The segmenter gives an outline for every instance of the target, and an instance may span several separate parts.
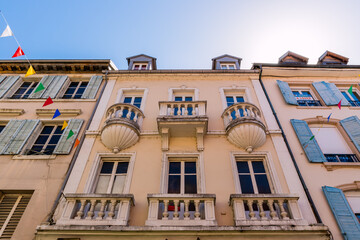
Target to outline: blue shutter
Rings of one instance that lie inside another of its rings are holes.
[[[291,123],[293,127],[307,157],[310,162],[326,162],[326,159],[319,146],[315,138],[313,138],[310,142],[310,138],[314,135],[313,134],[305,121],[293,119],[291,119]]]
[[[4,96],[10,89],[20,78],[20,76],[7,76],[2,82],[1,80],[0,89],[0,98],[4,97]]]
[[[323,186],[322,189],[324,193],[332,211],[339,226],[342,234],[346,240],[351,240],[360,239],[360,225],[347,200],[341,189],[336,188],[327,186]]]
[[[277,83],[282,93],[285,100],[288,104],[297,105],[298,105],[297,101],[292,92],[287,82],[282,82],[284,81],[277,80]]]
[[[69,154],[73,146],[78,134],[79,133],[84,120],[80,119],[71,119],[68,123],[68,125],[61,136],[55,148],[53,153],[56,154]],[[74,133],[74,135],[68,139],[67,138],[71,129]]]
[[[102,76],[100,76],[94,75],[96,76],[92,76],[82,96],[80,97],[83,99],[91,99],[95,98],[97,92],[101,84],[102,80]]]
[[[347,106],[345,105],[350,105],[349,103],[343,96],[337,87],[332,83],[327,83],[323,81],[321,82],[315,82],[312,84],[319,94],[327,106],[334,106],[338,104],[341,99],[342,99],[342,105]]]
[[[347,133],[351,140],[358,150],[360,153],[360,121],[358,117],[356,116],[353,116],[349,117],[340,121],[340,123],[344,129]]]
[[[336,86],[334,83],[329,83],[329,86],[332,91],[338,100],[338,102],[337,100],[338,104],[341,99],[341,105],[344,106],[350,106],[350,104],[347,99],[343,96],[341,92]]]

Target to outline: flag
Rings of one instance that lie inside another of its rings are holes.
[[[340,102],[338,104],[339,109],[341,110],[341,99]]]
[[[13,34],[8,24],[7,26],[1,35],[0,38],[2,37],[6,37],[13,36]]]
[[[25,55],[25,54],[21,48],[20,45],[12,57],[13,58],[18,57],[24,55]]]
[[[48,97],[48,98],[45,102],[42,107],[52,104],[53,102],[51,98],[52,97]]]
[[[331,112],[327,119],[327,123],[328,121],[329,123],[330,117],[332,114]]]
[[[74,134],[75,133],[71,130],[70,129],[67,139],[71,138]]]
[[[76,148],[79,144],[80,142],[77,138],[75,141],[74,148]]]
[[[30,66],[25,76],[26,77],[31,75],[36,74],[36,73],[32,66],[30,64]]]
[[[352,94],[353,93],[352,88],[353,87],[352,84],[348,90],[349,94]]]
[[[68,125],[66,121],[64,121],[61,131],[65,129]]]
[[[40,82],[34,92],[34,93],[44,90],[45,88],[41,82]]]
[[[314,134],[310,139],[310,141],[314,138]]]
[[[61,115],[60,111],[57,109],[56,110],[52,119],[53,119]]]

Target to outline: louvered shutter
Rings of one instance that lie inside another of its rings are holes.
[[[62,87],[68,79],[68,76],[62,75],[60,76],[53,76],[52,75],[53,79],[49,86],[45,89],[43,95],[42,94],[41,98],[49,98],[47,97],[55,98],[57,94],[58,94]]]
[[[17,131],[10,142],[9,143],[5,148],[2,153],[3,154],[19,154],[21,150],[35,129],[39,124],[41,120],[23,120],[25,121]]]
[[[1,75],[0,78],[0,85],[2,82],[6,77],[5,75]]]
[[[358,117],[356,116],[352,116],[350,117],[349,117],[340,121],[340,123],[360,153],[360,121]]]
[[[36,99],[37,98],[41,98],[41,96],[42,96],[44,92],[47,88],[52,82],[55,76],[44,76],[41,80],[36,86],[31,94],[30,94],[28,98]],[[41,91],[39,91],[35,93],[36,90],[40,84],[41,83],[44,87],[45,89]]]
[[[341,105],[344,106],[350,106],[350,104],[347,100],[343,95],[339,89],[338,89],[334,83],[327,83],[329,84],[329,88],[331,89],[333,93],[336,97],[338,101],[337,100],[338,104],[341,99]]]
[[[19,128],[24,124],[25,120],[10,120],[7,124],[3,130],[0,134],[0,154],[3,154],[10,142],[14,137],[17,133]]]
[[[349,105],[349,103],[342,95],[340,91],[333,83],[327,83],[323,81],[321,82],[314,82],[313,85],[327,106],[332,106],[337,105],[340,101],[342,98],[342,105]]]
[[[10,89],[20,78],[20,76],[7,76],[0,84],[0,98],[4,97],[4,96]]]
[[[277,83],[282,93],[285,100],[288,104],[297,105],[298,105],[297,101],[290,88],[287,82],[282,82],[284,81],[277,80]]]
[[[310,142],[310,139],[313,135],[308,125],[305,121],[293,119],[291,119],[291,123],[294,129],[302,147],[307,157],[310,162],[326,162],[326,159],[319,146],[315,138],[313,138]]]
[[[80,130],[84,120],[80,119],[71,119],[68,124],[68,125],[61,136],[59,141],[55,148],[53,153],[56,154],[69,154],[75,141]],[[74,135],[68,139],[67,138],[69,134],[69,133],[71,129],[74,133]]]
[[[92,76],[82,96],[80,97],[83,99],[91,99],[95,98],[97,92],[101,84],[103,78],[101,77],[103,76],[98,76],[94,75],[96,76]]]
[[[347,200],[341,189],[336,188],[327,186],[323,186],[322,188],[328,202],[342,233],[345,239],[350,240],[360,239],[360,225]]]

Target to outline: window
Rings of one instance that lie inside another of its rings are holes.
[[[88,82],[84,82],[80,81],[81,82],[71,82],[65,93],[62,98],[67,99],[80,99],[86,88],[88,84]]]
[[[0,239],[11,239],[14,232],[31,198],[31,194],[23,194],[5,193],[0,199]]]
[[[168,187],[168,193],[177,194],[197,194],[197,181],[196,160],[192,158],[188,159],[180,160],[175,158],[169,160]]]
[[[133,63],[133,70],[147,70],[148,64],[149,63]]]
[[[226,96],[226,102],[228,107],[234,105],[234,104],[244,102],[244,97],[242,96]],[[237,112],[233,111],[231,113],[232,118],[235,119],[236,119],[236,113]],[[241,109],[239,109],[240,116],[243,117],[244,115],[243,110]]]
[[[321,106],[321,102],[318,100],[314,99],[313,94],[311,94],[310,90],[292,90],[292,92],[295,98],[296,99],[299,106]]]
[[[236,162],[239,180],[242,194],[264,194],[271,193],[268,177],[265,169],[263,161],[255,161],[251,160],[245,161],[237,161]]]
[[[180,95],[176,94],[174,97],[174,101],[180,102],[185,101],[193,101],[193,97],[188,95],[189,96]],[[185,111],[185,107],[182,107],[180,113],[178,107],[175,107],[174,110],[174,114],[175,116],[180,115],[184,115]],[[187,115],[193,115],[193,107],[187,107]]]
[[[351,208],[360,223],[360,191],[348,191],[344,193],[346,194],[345,195],[347,200]]]
[[[226,69],[231,70],[235,70],[236,68],[235,64],[233,63],[222,63],[220,64],[221,68],[221,69],[226,70]]]
[[[128,168],[129,162],[126,160],[122,161],[103,161],[102,164],[95,189],[95,193],[112,194],[119,194],[123,193],[125,182],[127,175]]]
[[[130,97],[125,97],[123,101],[125,103],[133,105],[139,108],[140,109],[142,98],[143,97],[137,97],[134,96]],[[123,112],[122,117],[125,118],[126,118],[127,115],[129,111],[128,109],[124,109]],[[135,114],[136,113],[132,112],[131,113],[130,119],[133,120],[135,116]]]
[[[28,155],[51,155],[53,152],[62,134],[61,127],[63,126],[57,125],[53,126],[44,126],[40,134],[36,140],[32,147],[27,154]]]
[[[360,106],[360,97],[358,93],[353,91],[354,92],[349,93],[349,92],[345,90],[340,92],[342,93],[342,94],[345,98],[350,104],[352,106]]]
[[[21,86],[18,89],[11,97],[13,99],[27,99],[34,89],[36,87],[37,83],[35,82],[23,82]]]
[[[5,125],[0,125],[0,135],[2,131],[5,127]]]

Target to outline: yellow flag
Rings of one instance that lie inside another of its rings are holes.
[[[68,125],[66,121],[64,121],[63,125],[61,130],[65,129]]]
[[[30,64],[30,67],[27,72],[25,76],[26,77],[31,75],[36,74],[36,73],[32,66]]]

